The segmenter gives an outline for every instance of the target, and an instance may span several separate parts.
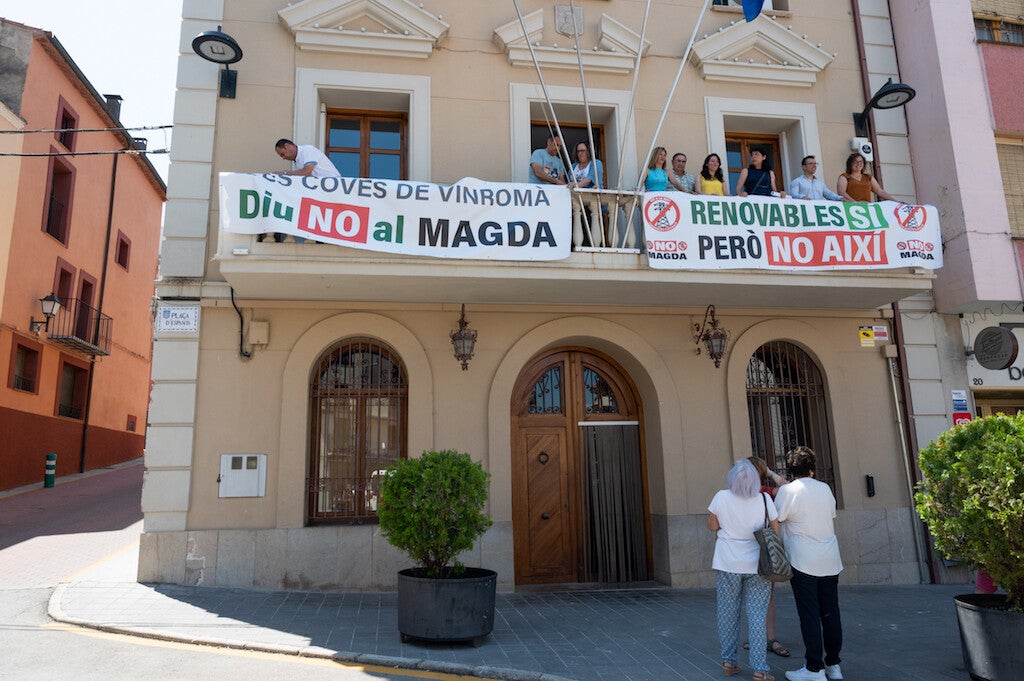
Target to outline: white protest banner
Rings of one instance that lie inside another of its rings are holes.
[[[942,266],[942,244],[936,207],[895,202],[865,203],[797,200],[762,197],[736,197],[650,192],[643,197],[644,234],[649,267],[663,269],[741,269],[808,270],[847,270],[913,267],[936,269]]]
[[[388,253],[453,258],[501,260],[557,260],[569,257],[572,237],[570,192],[567,188],[520,183],[493,183],[467,177],[451,185],[359,178],[322,178],[267,174],[220,173],[220,226],[226,231],[249,234],[280,232],[320,242]]]

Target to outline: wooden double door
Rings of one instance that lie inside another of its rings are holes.
[[[573,348],[556,350],[534,359],[521,373],[512,399],[512,478],[515,578],[517,584],[584,582],[629,582],[649,580],[650,552],[649,511],[640,403],[633,385],[623,370],[611,359],[592,350]]]

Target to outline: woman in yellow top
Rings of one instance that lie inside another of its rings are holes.
[[[730,191],[728,186],[725,182],[722,170],[720,157],[715,153],[711,153],[706,157],[699,175],[698,175],[695,189],[697,194],[720,195],[730,195]]]
[[[865,158],[858,152],[854,152],[846,160],[846,172],[840,175],[837,181],[837,192],[847,200],[859,202],[872,202],[872,191],[880,200],[897,201],[891,195],[887,193],[869,173],[863,172],[866,165]]]

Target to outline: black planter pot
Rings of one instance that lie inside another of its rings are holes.
[[[954,598],[963,651],[965,666],[972,679],[980,681],[1019,681],[1024,665],[1024,613],[1009,610],[1005,596],[1001,594],[965,594]]]
[[[466,568],[459,577],[430,578],[421,576],[419,567],[398,572],[398,628],[403,642],[415,639],[438,641],[472,641],[478,648],[493,629],[497,572],[479,568]]]

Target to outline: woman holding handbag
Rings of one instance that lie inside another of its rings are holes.
[[[732,676],[740,671],[737,658],[741,609],[746,612],[750,645],[749,658],[754,681],[774,681],[767,663],[766,615],[771,591],[769,581],[758,574],[760,549],[753,533],[764,526],[766,514],[772,528],[778,532],[777,514],[773,504],[767,501],[768,497],[760,492],[760,476],[751,462],[743,458],[734,465],[727,476],[728,488],[717,492],[709,505],[708,528],[717,534],[712,565],[716,578],[717,618],[724,676]]]

